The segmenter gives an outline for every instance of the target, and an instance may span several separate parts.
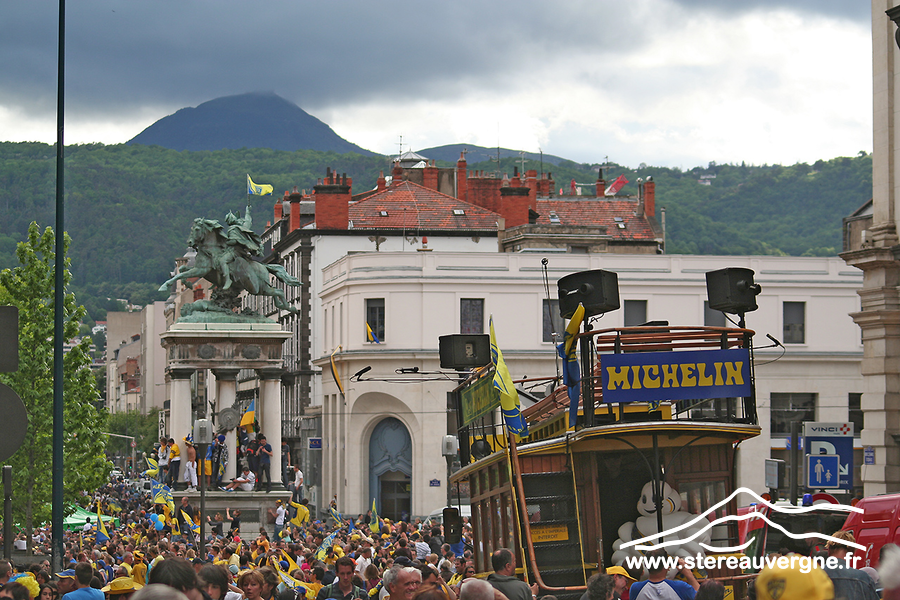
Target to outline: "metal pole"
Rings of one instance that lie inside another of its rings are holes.
[[[11,560],[12,544],[13,540],[12,521],[12,467],[9,465],[3,465],[3,472],[4,498],[4,522],[3,526],[4,546],[4,556],[7,560]]]
[[[64,402],[63,393],[64,371],[63,367],[64,319],[64,266],[65,262],[64,193],[64,133],[65,63],[65,0],[59,0],[58,67],[58,76],[56,164],[55,274],[54,349],[53,387],[53,428],[52,443],[53,447],[52,470],[52,562],[54,573],[62,570],[64,513],[64,456],[63,452],[64,422]]]
[[[580,338],[580,344],[582,368],[581,384],[583,415],[583,427],[594,427],[594,418],[593,373],[592,336],[586,335]],[[592,331],[592,326],[586,317],[583,323],[583,331],[586,333]]]
[[[199,444],[200,450],[198,464],[199,468],[200,494],[200,506],[199,533],[200,539],[198,544],[198,548],[202,553],[205,548],[204,543],[205,521],[206,509],[205,511],[206,488],[206,483],[205,466],[206,460],[207,444]]]
[[[791,463],[791,474],[789,488],[789,501],[792,505],[798,503],[798,473],[800,466],[800,450],[799,445],[800,429],[801,423],[795,420],[791,422],[791,451],[790,455]]]

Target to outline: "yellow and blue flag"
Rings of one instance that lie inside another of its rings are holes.
[[[98,500],[97,507],[97,516],[98,520],[96,537],[94,542],[100,544],[109,541],[110,538],[104,522],[102,518],[100,507],[100,503]]]
[[[373,342],[377,344],[381,343],[377,336],[375,334],[370,325],[366,322],[367,340],[369,342]]]
[[[268,195],[272,194],[274,189],[272,185],[266,184],[257,184],[253,182],[251,178],[248,173],[247,177],[248,195]]]
[[[575,337],[578,333],[583,320],[585,311],[583,305],[579,305],[565,329],[563,342],[557,346],[558,355],[563,359],[563,382],[567,389],[570,401],[569,414],[569,428],[574,427],[576,423],[580,394],[580,368],[576,354],[577,345]]]
[[[518,393],[513,383],[510,373],[497,343],[492,314],[490,320],[490,342],[492,362],[495,368],[495,373],[493,379],[493,386],[500,394],[501,411],[508,429],[519,438],[528,436],[528,426],[527,422],[521,413]]]
[[[251,427],[251,429],[253,425],[255,420],[255,399],[251,401],[251,402],[247,410],[243,415],[240,422],[240,426]]]
[[[148,456],[146,459],[149,468],[143,473],[150,478],[155,478],[159,471],[159,466],[157,460],[153,459]]]
[[[326,558],[327,554],[327,550],[334,544],[334,541],[339,529],[337,529],[324,538],[322,543],[319,547],[316,553],[316,559],[322,561]]]
[[[329,512],[331,516],[336,522],[339,526],[343,524],[343,517],[339,512],[334,505],[329,507]]]
[[[377,512],[376,504],[376,500],[377,499],[373,498],[372,507],[372,511],[371,520],[369,525],[370,531],[374,534],[381,534],[381,528]]]
[[[194,522],[188,514],[183,510],[181,510],[181,514],[184,522],[190,529],[195,535],[199,535],[199,524]]]

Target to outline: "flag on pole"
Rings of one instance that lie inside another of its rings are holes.
[[[157,460],[153,459],[148,456],[146,459],[149,468],[143,473],[150,478],[155,478],[159,471],[159,466]]]
[[[575,338],[579,331],[585,313],[584,306],[580,303],[564,331],[564,341],[557,346],[558,355],[563,359],[563,382],[567,387],[568,395],[570,400],[569,415],[569,428],[575,427],[580,396],[580,369],[576,354],[577,345]]]
[[[101,512],[100,507],[100,502],[98,499],[97,506],[97,514],[98,522],[95,543],[100,544],[109,541],[110,537],[103,521]]]
[[[338,345],[331,354],[330,359],[331,374],[343,397],[345,395],[345,391],[338,373],[336,365],[334,360],[334,356],[338,351],[342,349],[342,345]]]
[[[372,513],[371,520],[369,525],[370,531],[374,534],[381,534],[381,529],[376,506],[376,500],[373,496],[372,509]]]
[[[240,422],[240,426],[251,427],[251,431],[255,418],[255,399],[251,401],[251,402],[247,410],[243,415]]]
[[[490,320],[490,342],[492,362],[495,368],[495,373],[493,379],[493,386],[500,393],[501,410],[507,428],[519,438],[528,436],[528,425],[521,413],[518,393],[513,383],[510,373],[497,343],[492,314]]]
[[[608,186],[605,192],[605,196],[615,196],[628,182],[624,175],[620,175]]]
[[[257,184],[253,182],[251,178],[248,173],[247,177],[248,195],[268,195],[272,194],[274,189],[272,185],[266,184]]]
[[[199,535],[199,524],[193,521],[193,519],[183,510],[181,510],[182,520],[183,518],[184,523],[195,535]]]
[[[366,323],[367,339],[368,342],[373,342],[377,344],[381,343],[368,323]]]

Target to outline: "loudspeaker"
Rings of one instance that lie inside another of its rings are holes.
[[[561,316],[566,319],[570,319],[580,303],[584,305],[586,318],[592,316],[620,309],[617,274],[613,272],[602,270],[591,270],[574,273],[559,279],[557,284],[558,288],[559,308]]]
[[[462,519],[458,508],[452,507],[443,508],[442,515],[442,519],[444,538],[444,542],[450,544],[458,544],[461,540]]]
[[[732,314],[741,314],[757,310],[756,296],[763,290],[760,285],[754,283],[754,273],[753,269],[732,267],[708,272],[706,274],[707,288],[709,308]]]
[[[440,366],[445,369],[464,370],[481,367],[491,362],[490,345],[490,336],[486,334],[452,334],[439,337]]]

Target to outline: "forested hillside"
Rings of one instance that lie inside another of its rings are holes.
[[[71,254],[74,289],[94,319],[103,319],[108,298],[126,298],[139,305],[161,297],[153,291],[172,269],[174,258],[183,254],[191,220],[198,216],[222,219],[229,210],[243,209],[247,200],[245,179],[248,172],[257,183],[271,183],[278,195],[294,186],[310,189],[328,166],[353,178],[354,193],[373,188],[380,169],[389,172],[389,157],[309,151],[290,152],[262,149],[180,152],[153,146],[98,144],[66,148],[66,227],[72,238]],[[657,208],[666,207],[668,253],[833,255],[840,251],[841,219],[871,197],[871,156],[863,155],[788,166],[711,165],[685,171],[641,165],[636,169],[612,165],[605,174],[609,182],[622,173],[631,181],[622,193],[635,193],[637,178],[652,176],[657,183]],[[14,265],[15,244],[23,239],[31,220],[45,227],[54,223],[55,181],[55,149],[40,143],[0,143],[0,269]],[[556,165],[544,164],[545,171],[551,171],[557,186],[568,193],[570,180],[586,185],[596,181],[598,166],[563,161]],[[272,215],[273,197],[254,197],[254,227],[260,232]],[[498,171],[497,162],[469,163],[470,170]],[[510,174],[520,161],[505,157],[498,170]],[[525,160],[525,168],[540,169],[540,162]],[[711,185],[700,185],[701,176],[706,176]]]

